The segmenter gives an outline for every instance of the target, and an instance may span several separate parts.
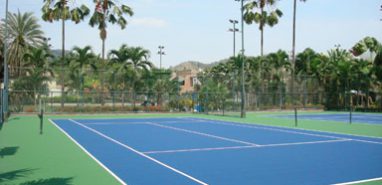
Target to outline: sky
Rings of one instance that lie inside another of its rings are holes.
[[[114,0],[119,4],[129,5],[135,13],[133,17],[128,17],[128,26],[122,31],[119,26],[109,24],[107,29],[108,35],[106,42],[106,50],[117,49],[123,44],[130,46],[140,46],[150,50],[151,54],[150,60],[159,67],[158,45],[164,45],[166,54],[163,58],[163,67],[170,67],[186,61],[198,61],[204,63],[211,63],[232,56],[233,52],[233,34],[227,30],[233,26],[228,19],[235,19],[240,21],[240,3],[232,0]],[[309,0],[304,3],[298,1],[297,10],[297,53],[309,47],[319,52],[324,53],[338,45],[345,49],[349,49],[357,42],[367,36],[372,36],[382,42],[382,12],[380,8],[382,4],[382,0]],[[290,53],[292,46],[292,30],[293,0],[279,0],[273,9],[278,7],[284,14],[277,25],[271,28],[267,27],[264,32],[264,53],[270,53],[281,49]],[[51,38],[50,43],[53,49],[61,49],[61,26],[60,22],[48,23],[41,20],[41,9],[43,0],[9,0],[9,12],[33,12],[47,37]],[[88,26],[88,18],[83,22],[76,24],[68,21],[66,28],[66,48],[70,49],[76,46],[82,47],[90,45],[98,55],[101,51],[101,41],[99,37],[99,29]],[[245,54],[251,56],[258,56],[260,52],[260,33],[257,25],[245,25],[244,29],[245,43]],[[93,10],[92,0],[69,0],[71,6],[85,3]],[[0,0],[0,17],[5,18],[5,0]],[[241,47],[241,34],[237,33],[237,48]]]

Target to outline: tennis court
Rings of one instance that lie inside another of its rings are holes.
[[[57,127],[76,143],[111,174],[123,184],[138,184],[142,185],[161,184],[213,184],[226,185],[239,184],[243,185],[264,184],[329,184],[365,182],[382,178],[382,138],[365,137],[269,126],[242,124],[238,123],[197,118],[137,118],[133,119],[57,119],[51,120]]]
[[[346,122],[350,122],[350,117],[351,115],[351,118],[352,122],[356,123],[365,124],[382,124],[382,114],[370,113],[353,113],[350,115],[350,113],[336,113],[334,114],[306,114],[298,115],[298,119],[307,120],[314,120],[331,121]],[[284,118],[288,118],[293,119],[296,117],[293,115],[279,115],[275,117]]]

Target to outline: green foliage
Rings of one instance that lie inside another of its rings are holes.
[[[380,47],[375,58],[374,63],[375,73],[379,81],[382,82],[382,47]]]
[[[4,20],[0,26],[0,30],[5,30],[5,26],[9,27],[8,28],[8,34],[7,41],[9,44],[7,49],[9,54],[8,57],[8,63],[10,66],[10,74],[16,77],[21,75],[22,71],[20,70],[23,64],[23,57],[26,52],[31,48],[36,47],[40,47],[44,45],[43,33],[36,17],[31,12],[23,13],[17,12],[19,13],[8,13],[8,20],[6,23]],[[1,33],[1,40],[4,40],[4,33]]]
[[[382,46],[380,45],[382,44],[378,42],[378,40],[372,37],[365,37],[365,38],[361,40],[352,47],[351,51],[354,56],[359,56],[363,54],[367,51],[374,53],[378,52],[378,51]]]
[[[72,8],[67,5],[67,0],[44,0],[44,3],[42,9],[41,9],[43,13],[42,18],[45,21],[51,22],[55,21],[64,20],[71,20],[77,24],[85,18],[90,12],[89,8],[87,6],[83,5],[82,5],[78,7],[74,7]]]

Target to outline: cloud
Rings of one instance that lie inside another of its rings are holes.
[[[164,27],[168,24],[167,23],[165,20],[154,18],[136,18],[132,20],[131,24],[133,25],[149,27]]]

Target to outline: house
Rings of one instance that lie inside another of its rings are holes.
[[[173,79],[177,78],[179,82],[180,86],[180,92],[181,94],[189,92],[193,92],[195,90],[194,87],[199,84],[199,85],[201,84],[199,80],[197,79],[197,75],[200,71],[200,69],[198,70],[193,70],[184,68],[183,70],[174,71],[172,75],[172,79]]]

